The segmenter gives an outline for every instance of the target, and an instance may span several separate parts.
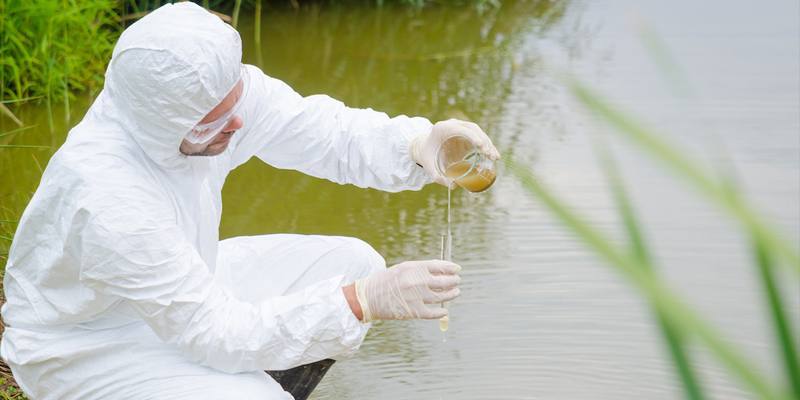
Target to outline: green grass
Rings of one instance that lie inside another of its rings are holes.
[[[4,275],[5,267],[8,257],[8,253],[14,233],[18,224],[18,216],[15,212],[4,205],[0,204],[0,266],[3,266],[0,270],[0,279]],[[17,400],[26,398],[16,384],[10,370],[1,360],[0,362],[0,399],[13,399]],[[4,291],[0,290],[0,305],[5,303]],[[0,320],[0,335],[4,329],[4,326]]]
[[[53,103],[61,103],[69,116],[69,105],[76,92],[95,91],[102,87],[104,70],[119,32],[116,0],[38,0],[34,2],[22,0],[3,0],[0,7],[0,30],[3,34],[0,43],[0,87],[2,100],[18,100],[34,97],[41,98],[50,108]]]
[[[13,386],[13,381],[8,378],[10,377],[0,377],[0,399],[7,400],[20,400],[27,399],[21,390],[14,385]]]
[[[117,39],[125,26],[169,1],[131,0],[3,0],[0,4],[0,102],[0,112],[22,125],[4,104],[8,100],[36,98],[46,102],[48,109],[59,103],[65,110],[65,116],[69,117],[70,102],[77,93],[98,91],[102,87],[105,68]],[[263,5],[269,4],[274,7],[300,7],[310,1],[214,0],[200,3],[229,21],[236,27],[242,12],[255,14],[258,25]],[[500,7],[500,0],[391,0],[385,2],[420,8],[435,5],[459,5],[484,10]],[[340,0],[332,3],[360,5],[364,3]],[[259,50],[260,30],[258,26],[254,36]],[[375,6],[384,5],[384,0],[375,0]]]
[[[634,144],[640,151],[673,172],[680,180],[704,195],[708,201],[725,211],[730,218],[739,222],[741,231],[752,239],[755,264],[765,290],[765,302],[769,307],[781,365],[777,367],[784,374],[783,385],[776,386],[744,356],[724,339],[724,335],[662,282],[654,272],[652,259],[625,191],[623,183],[610,156],[603,149],[603,169],[608,177],[613,197],[625,229],[628,245],[622,246],[616,245],[609,234],[598,230],[568,206],[523,166],[512,160],[505,162],[509,169],[519,180],[524,188],[539,201],[565,227],[577,236],[578,240],[629,281],[650,305],[663,335],[678,376],[683,385],[687,399],[705,398],[702,385],[694,372],[686,349],[689,344],[696,342],[706,347],[739,383],[761,399],[800,399],[800,378],[797,353],[793,342],[794,334],[786,317],[787,306],[775,282],[776,268],[784,268],[796,279],[800,272],[799,252],[754,207],[746,202],[743,195],[727,181],[717,179],[700,167],[700,162],[690,158],[680,149],[645,127],[630,115],[614,107],[603,97],[579,81],[571,80],[568,85],[577,99],[587,108],[611,126],[618,137],[626,142]]]

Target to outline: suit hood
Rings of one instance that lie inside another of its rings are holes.
[[[178,151],[183,137],[233,89],[241,74],[241,41],[238,32],[215,15],[191,2],[165,5],[145,16],[125,30],[115,46],[107,72],[104,90],[124,131],[128,133],[152,161],[165,169],[179,168],[187,163],[186,157]]]

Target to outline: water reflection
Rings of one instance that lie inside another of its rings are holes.
[[[41,147],[0,148],[0,172],[2,176],[0,187],[0,236],[0,263],[5,263],[11,237],[16,228],[16,222],[35,191],[47,162],[66,138],[68,130],[78,122],[92,100],[89,95],[81,95],[71,104],[72,113],[67,115],[63,107],[54,107],[53,112],[49,114],[44,106],[30,103],[14,108],[13,112],[23,123],[26,128],[10,135],[0,136],[0,145],[28,145]],[[19,127],[5,117],[0,115],[0,132],[8,132]]]
[[[508,90],[513,69],[512,57],[526,33],[545,31],[563,15],[568,2],[530,1],[516,1],[505,4],[503,8],[482,14],[469,7],[436,7],[422,11],[390,7],[381,8],[309,5],[299,11],[287,10],[267,10],[262,37],[264,48],[263,67],[265,71],[288,82],[303,95],[322,92],[338,98],[355,107],[371,107],[393,114],[425,115],[435,119],[442,119],[457,111],[476,118],[497,113]],[[245,42],[245,60],[252,62],[255,52],[248,47],[252,33],[252,26],[243,20],[242,31]]]
[[[695,17],[694,2],[594,2],[506,1],[500,9],[481,15],[468,8],[433,7],[420,11],[389,7],[304,6],[300,10],[268,9],[264,15],[261,66],[303,94],[326,93],[356,106],[439,119],[460,115],[480,122],[504,153],[526,161],[543,180],[600,227],[613,231],[618,223],[589,144],[592,120],[572,108],[570,100],[545,66],[558,65],[610,89],[619,101],[656,120],[659,127],[679,133],[675,137],[696,145],[710,121],[716,122],[755,200],[767,207],[793,235],[800,237],[798,129],[798,45],[796,5],[772,5],[763,9],[771,18],[795,24],[766,36],[749,37],[740,28],[767,30],[768,19],[753,21],[736,4],[716,2],[713,13]],[[319,399],[676,398],[681,393],[646,308],[618,277],[610,273],[547,216],[501,169],[497,184],[487,193],[473,195],[460,190],[454,197],[454,258],[464,266],[461,298],[453,304],[448,343],[442,343],[436,322],[390,322],[377,325],[357,356],[338,362],[315,395]],[[390,263],[439,255],[439,235],[444,229],[446,192],[440,186],[396,195],[338,185],[250,161],[232,174],[225,187],[221,236],[289,232],[357,236],[372,244]],[[619,160],[666,277],[752,357],[757,365],[768,365],[774,349],[751,273],[749,256],[726,222],[642,158],[621,147]],[[652,76],[623,21],[632,4],[658,19],[670,42],[701,77],[710,102],[707,110],[668,107],[675,101],[657,90],[660,78]],[[57,108],[55,135],[48,132],[44,109],[22,108],[21,118],[40,127],[16,136],[13,143],[54,144],[52,150],[0,152],[0,170],[8,171],[0,188],[1,211],[16,216],[26,204],[52,151],[63,140],[67,126]],[[699,369],[714,398],[747,398],[746,394],[701,352]],[[246,62],[254,62],[251,20],[242,20]],[[795,305],[800,311],[800,291],[788,292]],[[89,103],[72,106],[77,116]],[[709,29],[704,20],[717,21]]]
[[[564,2],[519,1],[482,15],[470,8],[436,8],[422,12],[401,8],[344,7],[311,5],[299,11],[288,9],[267,9],[262,37],[264,59],[262,66],[267,73],[286,81],[302,94],[326,93],[356,107],[370,107],[392,114],[423,115],[435,120],[456,116],[475,120],[491,130],[491,117],[499,113],[511,88],[516,53],[526,33],[545,31],[561,17],[568,4]],[[222,235],[276,231],[355,235],[372,243],[390,259],[438,255],[438,235],[441,229],[428,229],[431,223],[443,223],[441,188],[429,188],[419,193],[404,193],[393,195],[338,186],[289,172],[267,171],[261,165],[245,165],[227,182],[225,195],[228,200]],[[470,198],[470,206],[460,207],[465,198],[461,193],[454,198],[457,222],[472,219],[481,225],[490,193]],[[250,46],[252,34],[251,20],[243,20],[241,29],[245,42],[245,61],[254,61],[255,53]],[[285,197],[259,196],[253,205],[253,187],[259,187],[258,194],[289,194]],[[486,230],[477,225],[472,233],[475,244],[485,242],[477,236]],[[270,207],[257,207],[267,201]]]
[[[504,123],[496,117],[514,106],[507,101],[523,64],[530,66],[529,57],[519,53],[528,36],[540,36],[557,23],[569,6],[568,2],[517,1],[482,16],[470,8],[432,8],[421,12],[396,8],[344,8],[313,5],[300,11],[268,9],[263,24],[263,70],[286,81],[302,94],[326,93],[356,107],[370,107],[392,114],[424,115],[434,120],[455,117],[474,119],[496,138],[505,151],[515,144],[513,139],[505,141],[497,131]],[[439,235],[444,231],[446,193],[442,187],[429,187],[422,191],[393,194],[336,185],[286,171],[275,171],[253,162],[236,171],[227,182],[224,194],[225,208],[222,232],[224,236],[273,232],[290,232],[353,235],[368,241],[392,264],[406,259],[439,257]],[[469,381],[480,381],[458,364],[471,358],[462,357],[460,348],[482,346],[485,339],[462,333],[466,322],[457,313],[482,312],[493,305],[489,295],[476,304],[464,299],[463,310],[455,311],[450,341],[444,346],[435,324],[424,322],[385,323],[375,327],[356,358],[340,362],[315,395],[319,398],[419,398],[424,393],[449,394],[444,397],[502,398],[495,389],[483,391]],[[512,250],[502,238],[501,226],[510,225],[509,209],[495,206],[492,191],[476,195],[455,191],[453,210],[455,257],[469,269],[465,274],[484,274],[483,283],[498,288],[506,284],[494,274],[510,269],[497,260]],[[506,383],[525,376],[523,365],[530,359],[505,355],[505,366],[485,373]],[[252,27],[244,20],[245,61],[256,61],[254,52],[248,45]],[[468,291],[475,285],[467,279],[464,290]],[[497,331],[506,333],[511,324]]]

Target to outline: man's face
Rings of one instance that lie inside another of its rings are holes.
[[[229,119],[219,133],[214,136],[210,141],[202,144],[194,144],[184,139],[180,146],[180,152],[188,156],[214,156],[223,152],[227,147],[233,134],[244,125],[242,120],[238,115],[234,114]],[[243,82],[240,80],[237,84],[225,98],[200,121],[200,124],[210,123],[225,115],[239,100],[242,95],[243,89]]]

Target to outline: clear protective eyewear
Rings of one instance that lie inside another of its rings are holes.
[[[185,137],[188,142],[194,144],[203,144],[208,142],[221,132],[224,127],[227,126],[231,119],[237,112],[242,102],[242,97],[244,97],[244,90],[237,100],[233,107],[224,114],[213,121],[206,123],[200,123],[194,126]],[[242,84],[244,83],[241,79],[237,85]]]

